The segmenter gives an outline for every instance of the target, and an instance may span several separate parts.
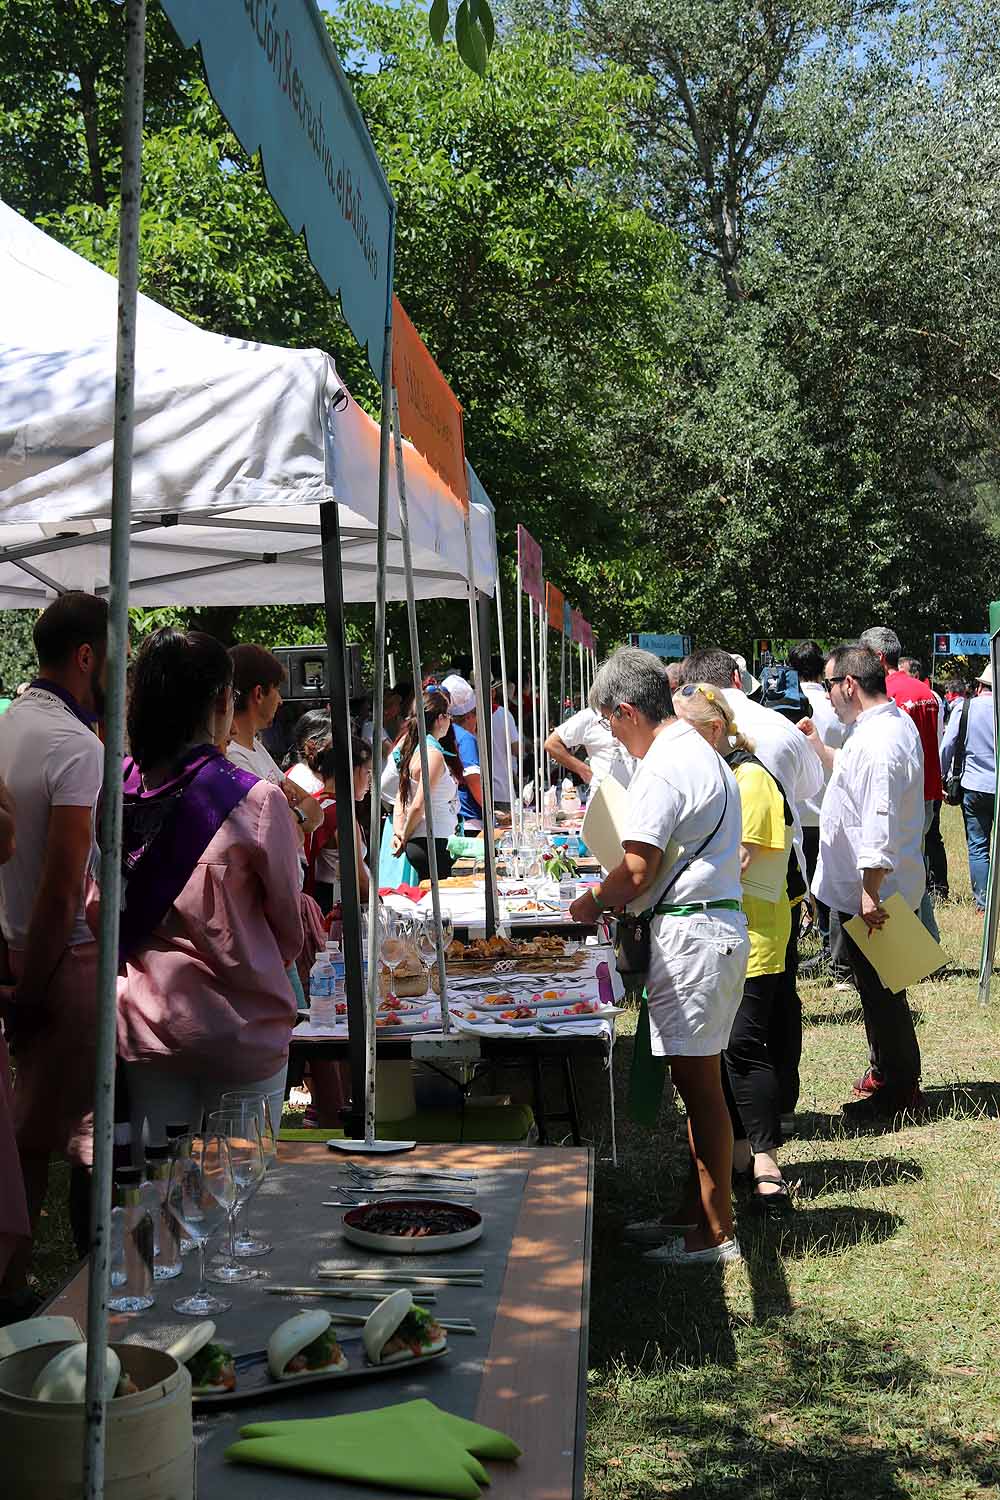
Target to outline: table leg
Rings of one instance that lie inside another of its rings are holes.
[[[544,1097],[544,1085],[541,1060],[536,1054],[532,1061],[532,1074],[535,1118],[538,1131],[538,1138],[540,1146],[548,1144],[548,1136]]]
[[[581,1139],[574,1070],[571,1055],[566,1051],[562,1060],[564,1086],[567,1106],[567,1115],[571,1128],[573,1144],[577,1146],[581,1145]]]

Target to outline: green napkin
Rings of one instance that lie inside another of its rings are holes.
[[[481,861],[485,856],[485,845],[482,837],[476,838],[457,835],[452,835],[448,840],[448,852],[452,859],[471,858]]]
[[[644,990],[635,1033],[629,1083],[628,1108],[631,1119],[650,1130],[656,1127],[665,1079],[666,1059],[652,1055],[647,1000]]]
[[[506,1435],[440,1410],[429,1401],[422,1399],[379,1410],[318,1419],[301,1419],[251,1424],[241,1429],[241,1440],[226,1450],[227,1460],[301,1471],[462,1500],[478,1500],[481,1485],[489,1484],[489,1476],[476,1456],[515,1460],[521,1451]]]

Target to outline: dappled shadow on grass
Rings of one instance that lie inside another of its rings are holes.
[[[632,1500],[671,1496],[686,1500],[854,1500],[859,1496],[899,1500],[919,1492],[965,1496],[995,1484],[1000,1473],[994,1434],[984,1433],[969,1441],[920,1420],[929,1371],[892,1340],[874,1339],[861,1324],[825,1318],[813,1308],[804,1308],[749,1332],[739,1365],[686,1370],[663,1369],[644,1380],[620,1369],[590,1395],[589,1446],[593,1494],[626,1495]],[[611,1488],[604,1480],[614,1474],[621,1488]]]
[[[1000,1117],[1000,1082],[957,1082],[947,1086],[924,1090],[932,1115],[936,1118],[950,1117],[959,1118]]]
[[[833,1008],[803,1013],[803,1026],[810,1027],[864,1024],[864,1014],[860,1003],[844,1008]],[[911,1004],[910,1008],[914,1025],[921,1025],[924,1019],[924,1012]]]
[[[828,1194],[852,1193],[904,1182],[913,1182],[923,1179],[923,1168],[915,1160],[895,1157],[878,1157],[866,1159],[829,1158],[799,1163],[783,1162],[783,1172],[790,1181],[799,1180],[798,1202],[807,1202]]]

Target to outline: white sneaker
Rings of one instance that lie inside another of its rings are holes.
[[[659,1245],[696,1227],[692,1221],[688,1223],[660,1218],[636,1221],[626,1224],[623,1234],[625,1238],[637,1243]]]
[[[742,1255],[738,1241],[734,1238],[719,1245],[692,1251],[687,1250],[682,1238],[678,1238],[644,1253],[642,1259],[662,1264],[691,1265],[710,1264],[741,1261]]]

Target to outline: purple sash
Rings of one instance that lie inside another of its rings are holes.
[[[118,954],[122,963],[147,941],[183,889],[215,833],[260,778],[233,765],[213,746],[201,746],[190,752],[187,761],[175,777],[154,789],[144,789],[138,766],[129,758],[124,763],[122,867],[123,887]]]

